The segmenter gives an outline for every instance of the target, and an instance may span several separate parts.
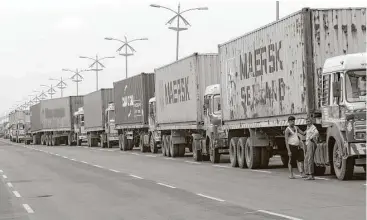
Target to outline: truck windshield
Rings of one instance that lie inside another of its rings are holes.
[[[220,95],[215,95],[213,98],[213,113],[217,115],[220,114],[221,106],[220,99]]]
[[[348,71],[346,75],[346,98],[348,102],[365,102],[366,100],[366,70],[358,70],[354,71]]]

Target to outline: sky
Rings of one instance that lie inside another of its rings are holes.
[[[218,45],[274,21],[276,17],[276,1],[266,0],[249,1],[242,0],[88,0],[0,0],[0,63],[1,67],[0,76],[0,117],[4,115],[16,104],[20,104],[30,99],[30,95],[36,95],[37,91],[48,90],[40,84],[50,85],[58,82],[49,80],[51,78],[70,78],[72,74],[61,69],[87,69],[91,63],[91,60],[82,59],[78,56],[98,57],[115,56],[115,59],[107,59],[102,61],[106,68],[99,73],[99,88],[112,88],[114,82],[125,78],[125,59],[115,51],[121,46],[120,42],[103,40],[106,36],[121,39],[126,35],[128,39],[143,38],[148,38],[148,41],[136,41],[131,44],[136,50],[133,56],[128,57],[128,77],[144,72],[154,72],[154,69],[175,61],[176,51],[176,32],[169,29],[166,23],[174,14],[170,11],[159,8],[151,8],[149,4],[159,4],[176,10],[180,2],[182,10],[199,7],[208,7],[207,11],[189,11],[184,16],[191,24],[186,31],[180,31],[179,57],[185,57],[195,52],[204,53],[216,53]],[[285,1],[280,0],[280,18],[300,10],[304,7],[318,8],[367,7],[366,1],[356,0],[331,0]],[[96,90],[96,79],[95,72],[82,72],[84,79],[79,85],[79,94],[87,94]],[[67,88],[63,90],[64,96],[76,95],[76,84],[70,80],[66,80]],[[60,92],[58,88],[54,97],[60,97]]]

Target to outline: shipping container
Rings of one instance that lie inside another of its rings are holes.
[[[250,119],[254,122],[276,116],[300,115],[319,111],[319,102],[320,78],[322,67],[326,59],[335,56],[366,51],[366,8],[330,9],[305,9],[300,11],[219,46],[221,73],[222,114],[225,122]]]
[[[148,127],[148,111],[149,99],[154,96],[154,73],[143,73],[138,75],[137,75],[114,83],[114,98],[115,104],[116,124],[116,128],[130,126],[134,127],[139,126]]]
[[[41,110],[41,104],[39,103],[36,104],[30,107],[30,112],[31,128],[31,132],[36,132],[42,130],[42,126],[41,117],[40,118],[41,113],[40,108]]]
[[[196,128],[199,122],[203,121],[203,112],[202,110],[205,88],[210,85],[219,83],[220,78],[218,56],[217,54],[200,54],[196,53],[192,55],[168,65],[155,69],[156,79],[156,99],[157,123],[163,130],[165,126],[171,127],[180,124],[182,129],[186,126],[197,129]]]
[[[42,124],[42,131],[68,131],[73,130],[74,126],[74,119],[73,115],[78,109],[78,108],[83,106],[83,96],[71,96],[69,97],[57,98],[55,99],[41,100],[40,105],[41,103],[40,110],[40,116]]]
[[[105,111],[108,106],[109,103],[113,102],[113,90],[112,88],[110,89],[101,89],[97,91],[88,94],[84,96],[84,119],[85,129],[87,132],[100,130],[104,130],[105,124]]]

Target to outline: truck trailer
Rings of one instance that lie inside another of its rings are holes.
[[[221,79],[219,85],[220,89],[206,94],[205,107],[209,114],[213,113],[211,122],[214,129],[208,140],[216,144],[209,146],[220,147],[228,143],[230,154],[230,162],[233,167],[237,167],[254,169],[267,167],[270,157],[277,154],[281,156],[283,163],[287,164],[288,158],[284,137],[284,132],[288,124],[287,118],[292,115],[296,118],[296,123],[302,130],[306,130],[306,118],[310,116],[321,134],[315,157],[315,174],[320,175],[325,173],[326,166],[330,166],[332,171],[340,180],[352,178],[354,165],[366,167],[366,98],[365,94],[366,72],[366,8],[326,9],[315,9],[305,8],[300,11],[218,46],[219,50]],[[212,112],[219,109],[213,104],[217,96],[221,96],[220,101],[221,108],[219,116]],[[206,148],[198,137],[195,144],[200,149]],[[352,96],[350,92],[358,93]]]
[[[114,144],[118,145],[118,134],[115,128],[115,119],[113,99],[113,88],[107,89],[102,89],[88,94],[84,96],[85,126],[85,130],[87,133],[88,147],[97,146],[99,141],[102,148],[108,147],[109,148]]]
[[[74,114],[79,108],[83,106],[83,96],[71,96],[69,97],[65,97],[45,100],[41,100],[39,103],[34,105],[30,107],[31,113],[31,128],[33,139],[33,144],[39,144],[51,146],[56,146],[61,144],[65,144],[71,146],[77,143],[77,133],[75,130],[74,124],[76,123],[75,119]]]
[[[116,124],[115,128],[118,132],[119,138],[119,146],[122,151],[130,150],[135,146],[139,146],[140,150],[144,152],[150,149],[149,145],[151,133],[149,133],[148,114],[148,109],[149,101],[154,95],[154,73],[142,73],[114,83],[114,90],[115,124]]]
[[[204,98],[206,87],[215,83],[219,83],[220,78],[218,56],[217,54],[201,54],[195,53],[192,55],[165,66],[155,69],[155,78],[156,76],[155,87],[156,95],[155,99],[156,117],[155,124],[151,125],[161,134],[162,142],[162,155],[170,157],[184,156],[187,148],[192,152],[192,142],[193,136],[206,136],[208,130],[212,129],[207,126],[205,114],[203,110]],[[202,153],[204,159],[209,159],[209,152],[204,150]],[[229,153],[224,149],[217,149],[223,153]],[[194,157],[198,156],[194,152]]]

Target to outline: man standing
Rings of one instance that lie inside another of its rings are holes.
[[[285,133],[285,142],[289,157],[288,166],[290,174],[289,179],[294,179],[293,171],[292,166],[292,164],[297,164],[297,161],[299,164],[302,178],[306,178],[303,171],[304,167],[303,163],[304,159],[304,154],[302,149],[300,146],[300,140],[298,136],[298,133],[304,133],[304,132],[300,130],[296,125],[295,127],[295,117],[293,116],[289,116],[288,120],[289,126],[286,128]],[[297,168],[298,167],[293,167],[293,168]]]
[[[305,163],[306,175],[308,175],[309,176],[305,179],[308,180],[314,180],[314,158],[315,152],[317,145],[317,140],[319,136],[319,133],[315,125],[313,125],[312,120],[309,116],[306,122],[307,122],[306,137],[306,154]]]

